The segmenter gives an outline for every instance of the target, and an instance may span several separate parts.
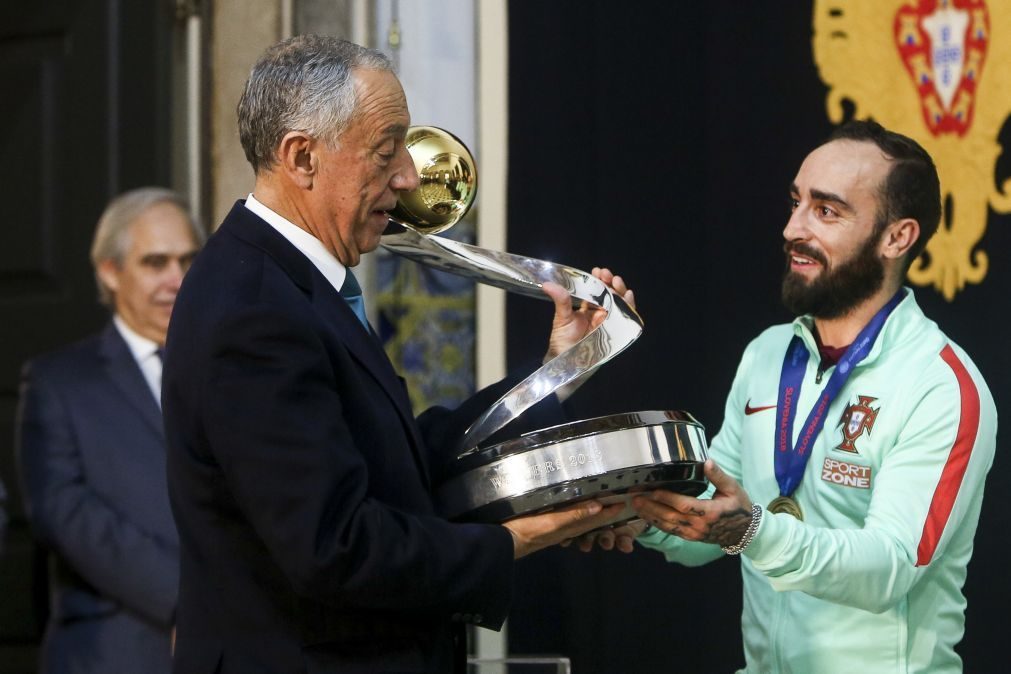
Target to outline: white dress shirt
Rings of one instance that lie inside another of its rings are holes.
[[[161,406],[160,400],[162,369],[162,361],[157,352],[159,347],[157,343],[139,334],[128,326],[117,313],[113,318],[114,324],[126,343],[133,357],[137,363],[157,403]]]
[[[250,193],[245,203],[245,207],[268,223],[309,259],[312,263],[332,285],[339,292],[347,276],[347,269],[323,244],[320,240],[308,232],[289,221],[255,199]]]

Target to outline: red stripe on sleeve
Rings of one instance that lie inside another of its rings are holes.
[[[951,347],[947,345],[939,354],[954,372],[960,389],[960,417],[956,437],[934,493],[917,551],[917,566],[927,565],[932,558],[951,512],[968,464],[978,431],[980,412],[979,393],[970,375]]]

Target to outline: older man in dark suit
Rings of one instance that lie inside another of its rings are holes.
[[[417,188],[418,178],[404,142],[410,119],[404,94],[384,55],[331,38],[303,35],[273,46],[254,67],[239,105],[240,138],[257,177],[253,194],[236,204],[195,264],[180,293],[168,341],[163,403],[169,447],[169,488],[180,536],[182,558],[176,672],[238,674],[253,672],[462,672],[464,624],[499,627],[507,614],[513,559],[600,525],[622,507],[588,503],[561,512],[515,519],[503,526],[449,523],[435,512],[430,490],[459,433],[502,393],[509,382],[482,393],[457,410],[431,410],[415,420],[406,392],[360,310],[360,296],[350,268],[377,246],[399,192]],[[547,288],[557,306],[548,355],[567,348],[594,326],[594,314],[573,310],[569,296],[558,285]],[[625,294],[625,283],[605,270],[597,273]]]
[[[50,571],[51,612],[42,650],[42,673],[155,673],[171,671],[171,634],[174,626],[178,579],[178,541],[167,497],[164,436],[159,405],[161,353],[176,293],[203,237],[178,196],[161,188],[142,188],[113,199],[101,218],[93,241],[92,258],[102,300],[114,309],[113,319],[101,333],[33,361],[25,367],[20,412],[18,452],[27,510],[35,537],[51,552]]]

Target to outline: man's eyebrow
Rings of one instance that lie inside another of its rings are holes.
[[[824,201],[837,204],[843,208],[853,212],[853,207],[847,201],[837,194],[816,189],[813,189],[809,191],[812,198],[819,201]],[[794,182],[790,184],[790,194],[800,194],[800,190]]]
[[[852,206],[844,199],[840,196],[833,193],[813,189],[809,192],[813,198],[819,201],[834,203],[849,211],[853,210]]]
[[[397,137],[402,137],[406,135],[408,127],[402,124],[397,123],[389,125],[383,129],[380,135],[385,138],[390,136]]]

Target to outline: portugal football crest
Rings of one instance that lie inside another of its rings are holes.
[[[835,449],[853,453],[858,453],[855,443],[865,431],[869,434],[872,428],[878,412],[880,408],[874,409],[869,405],[877,399],[869,396],[858,396],[860,401],[847,407],[841,417],[839,424],[842,428],[843,442]]]

